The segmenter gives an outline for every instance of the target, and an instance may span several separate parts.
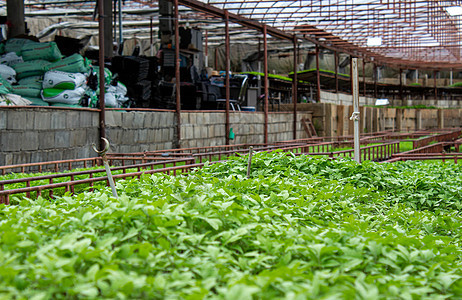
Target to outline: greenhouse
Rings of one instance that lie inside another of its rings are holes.
[[[0,0],[0,299],[448,299],[462,299],[462,163],[462,84],[461,29],[462,1],[322,0],[68,0]]]

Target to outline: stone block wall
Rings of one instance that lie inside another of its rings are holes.
[[[0,165],[6,165],[47,161],[93,157],[97,155],[91,148],[91,143],[97,143],[99,138],[99,114],[98,110],[81,109],[29,108],[9,108],[0,108]],[[108,110],[106,114],[106,135],[111,143],[111,152],[120,152],[125,153],[169,149],[174,148],[178,143],[175,111],[124,111]],[[362,132],[375,132],[390,129],[397,131],[409,131],[432,128],[457,127],[462,124],[462,109],[406,109],[361,107],[361,120],[360,127]],[[353,123],[349,119],[352,113],[352,107],[325,103],[298,104],[297,121],[297,138],[308,138],[301,121],[302,118],[311,119],[319,136],[353,135]],[[181,113],[181,148],[225,145],[225,113],[221,111],[204,112],[198,111],[186,111]],[[260,112],[230,112],[230,126],[236,135],[231,144],[253,143],[264,143],[264,114]],[[293,139],[293,114],[290,105],[281,105],[287,112],[273,112],[268,114],[268,142],[273,142]]]
[[[91,143],[98,142],[99,131],[98,130],[99,116],[97,111],[79,110],[55,110],[35,108],[31,109],[17,108],[9,108],[7,109],[0,109],[0,165],[20,164],[23,163],[92,157],[96,155],[91,148]]]
[[[225,144],[225,112],[201,112],[189,111],[181,113],[181,147],[187,148],[192,147],[200,147],[221,145]],[[232,128],[236,138],[230,144],[264,143],[264,113],[260,112],[230,112],[230,128]],[[287,112],[282,113],[269,113],[268,118],[268,142],[273,142],[293,139],[293,113]],[[306,118],[311,119],[311,112],[299,112],[297,115],[297,138],[306,138],[307,136],[302,126],[301,119]]]
[[[170,111],[157,111],[153,112],[133,111],[119,111],[111,110],[106,112],[106,135],[111,144],[111,151],[118,153],[127,153],[136,152],[151,151],[174,148],[176,141],[176,126],[175,113]]]

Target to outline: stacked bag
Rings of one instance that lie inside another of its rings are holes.
[[[112,73],[109,69],[105,68],[104,71],[105,95],[105,106],[108,107],[118,108],[119,107],[124,107],[129,99],[126,95],[127,93],[127,89],[125,85],[119,81],[117,81],[117,77],[114,77]],[[90,77],[94,78],[91,80],[90,78],[89,82],[94,82],[94,84],[89,84],[90,88],[87,93],[90,99],[90,107],[97,107],[97,101],[99,93],[100,74],[99,67],[93,67],[90,73]]]
[[[0,59],[0,94],[6,94],[13,93],[31,101],[33,105],[72,106],[84,106],[97,107],[98,86],[91,90],[86,84],[89,76],[93,76],[93,70],[88,60],[77,53],[64,58],[55,42],[38,43],[27,39],[13,38],[0,45],[0,54],[6,52]],[[126,99],[123,84],[116,82],[112,84],[112,73],[108,72],[106,83],[106,106],[119,107]]]

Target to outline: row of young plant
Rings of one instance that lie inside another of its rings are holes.
[[[228,162],[211,165],[186,176],[146,175],[139,179],[117,182],[120,199],[113,199],[108,188],[73,196],[67,195],[51,201],[40,198],[36,200],[16,199],[17,205],[0,205],[0,299],[78,299],[82,298],[163,299],[394,299],[443,299],[456,298],[462,296],[461,241],[461,210],[462,188],[461,167],[454,164],[408,162],[391,164],[357,163],[349,160],[330,160],[322,158],[289,156],[284,153],[259,153],[254,156],[250,179],[246,177],[246,158],[230,158]]]

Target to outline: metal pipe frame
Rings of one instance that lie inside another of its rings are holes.
[[[293,140],[297,139],[297,113],[298,91],[298,80],[297,76],[298,66],[298,53],[297,49],[298,45],[298,41],[296,36],[294,36],[293,44],[294,46],[294,54],[293,52],[294,59],[293,64],[294,62],[294,69],[293,82],[292,91],[293,113]]]
[[[99,124],[100,140],[99,142],[100,148],[104,148],[105,144],[103,139],[106,138],[105,111],[105,64],[105,55],[104,51],[105,47],[104,34],[104,19],[105,15],[104,8],[104,0],[98,0],[98,8],[99,32],[98,36],[99,40],[99,87],[100,85],[99,94],[99,106],[100,110],[99,117]]]
[[[225,11],[225,65],[226,63],[225,72],[226,70],[225,79],[225,91],[226,95],[225,126],[225,137],[226,145],[230,145],[230,120],[229,116],[230,112],[230,48],[229,25],[229,18],[228,11]]]
[[[268,69],[268,55],[267,34],[267,26],[263,24],[263,36],[264,58],[264,93],[265,97],[264,102],[264,143],[268,143],[268,124],[269,94],[269,90]]]
[[[177,130],[176,135],[177,133],[177,143],[176,147],[179,148],[181,147],[181,89],[180,66],[181,61],[180,56],[180,48],[179,25],[179,7],[178,9],[179,4],[178,0],[174,0],[174,15],[175,37],[175,73],[176,85],[175,83],[176,91],[176,112]]]

